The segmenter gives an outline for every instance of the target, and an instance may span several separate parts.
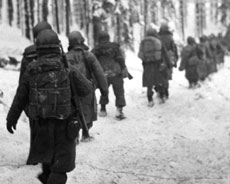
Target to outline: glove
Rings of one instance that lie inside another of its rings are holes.
[[[16,124],[11,122],[7,122],[6,126],[9,133],[13,134],[14,133],[13,129],[16,130]]]
[[[123,78],[127,78],[129,75],[128,76],[128,71],[126,67],[122,69],[122,76]]]
[[[183,71],[184,69],[184,68],[180,66],[179,69],[179,71]]]

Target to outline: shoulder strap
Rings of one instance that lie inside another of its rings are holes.
[[[83,58],[84,60],[83,61],[85,65],[87,71],[88,71],[90,79],[94,79],[92,74],[92,70],[90,66],[89,65],[88,61],[87,60],[83,49],[81,49],[82,55],[83,53]]]

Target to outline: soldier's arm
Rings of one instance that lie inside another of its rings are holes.
[[[175,42],[174,41],[173,39],[172,42],[172,50],[176,59],[177,62],[179,58],[177,46]]]
[[[21,62],[20,72],[19,77],[19,83],[21,81],[22,77],[26,70],[27,64],[28,64],[26,59],[24,55]]]
[[[25,72],[22,77],[18,87],[11,106],[6,119],[7,119],[7,122],[11,122],[11,123],[16,125],[19,118],[22,112],[25,108],[25,107],[28,103],[29,99],[29,93],[28,76],[27,72]]]
[[[143,59],[143,53],[142,49],[143,45],[142,47],[143,43],[141,42],[139,49],[138,56],[142,61]]]
[[[163,44],[162,49],[162,51],[163,59],[166,64],[168,68],[171,68],[172,66],[168,53],[165,46]]]
[[[106,78],[104,74],[103,68],[101,66],[95,55],[93,53],[89,53],[87,59],[88,64],[89,62],[89,67],[91,67],[91,71],[93,72],[93,76],[94,76],[99,89],[100,89],[102,95],[107,95],[108,93],[108,86]]]
[[[123,50],[119,47],[117,51],[116,61],[118,62],[121,68],[122,69],[126,68],[125,59],[125,58]]]

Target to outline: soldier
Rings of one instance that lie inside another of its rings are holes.
[[[199,57],[197,57],[197,49],[195,39],[192,37],[188,37],[187,40],[187,44],[183,49],[181,53],[181,63],[179,69],[181,71],[183,71],[185,68],[185,76],[189,82],[189,88],[194,88],[198,85],[197,84],[199,78],[198,73]]]
[[[31,45],[26,48],[25,49],[23,54],[23,58],[22,58],[20,71],[19,80],[19,82],[21,78],[24,72],[25,72],[28,65],[30,63],[35,60],[36,60],[37,56],[36,45],[34,44],[32,45]],[[34,41],[36,41],[36,39],[39,33],[44,30],[47,29],[52,29],[51,25],[47,22],[45,21],[41,21],[34,26],[33,31]]]
[[[36,61],[37,59],[37,52],[36,45],[35,43],[25,48],[23,55],[23,59],[22,57],[20,72],[19,77],[19,84],[21,80],[23,75],[27,69],[27,66],[32,62]],[[35,42],[38,35],[41,31],[48,29],[48,30],[52,30],[52,29],[51,25],[48,22],[44,21],[40,21],[42,22],[38,22],[33,28],[33,30],[34,42]],[[34,121],[29,118],[28,114],[28,107],[26,104],[24,111],[25,113],[29,119],[29,122],[31,130],[30,133],[31,133],[30,138],[31,143],[32,145],[35,139],[36,132],[36,128],[32,127],[34,126]]]
[[[225,51],[224,47],[221,42],[221,40],[219,40],[219,38],[212,34],[211,36],[210,34],[210,49],[214,55],[215,61],[216,61],[215,64],[216,64],[214,70],[214,72],[217,71],[217,65],[219,66],[224,63],[224,59]]]
[[[92,53],[88,51],[88,47],[84,44],[84,40],[85,40],[82,35],[79,31],[74,31],[70,33],[68,37],[69,41],[69,45],[68,52],[66,55],[68,62],[74,66],[91,81],[94,88],[93,92],[87,96],[83,98],[81,98],[81,102],[86,123],[87,123],[87,128],[90,129],[93,125],[93,121],[97,121],[97,106],[96,102],[97,102],[95,94],[96,86],[100,89],[101,94],[104,98],[107,96],[108,92],[108,88],[106,79],[102,68],[96,57]],[[82,139],[83,141],[87,141],[91,139],[92,138],[89,134],[86,129],[82,129]]]
[[[76,146],[75,139],[78,135],[79,127],[79,123],[74,119],[75,109],[71,108],[77,104],[73,104],[71,99],[76,95],[71,89],[76,89],[78,95],[83,97],[91,93],[92,87],[90,82],[76,69],[71,67],[67,69],[68,65],[64,60],[60,51],[60,42],[56,33],[51,30],[44,30],[37,35],[36,45],[38,56],[37,61],[29,64],[22,77],[12,104],[7,116],[7,130],[13,134],[16,129],[16,125],[19,118],[26,105],[28,105],[28,115],[33,123],[31,129],[34,133],[34,139],[31,143],[30,151],[27,164],[34,165],[38,163],[42,163],[42,173],[38,175],[38,179],[44,184],[65,184],[67,180],[67,173],[73,170],[75,166],[75,148]]]
[[[156,30],[155,30],[151,28],[147,30],[146,36],[141,42],[139,51],[138,56],[142,61],[143,69],[143,87],[147,87],[147,92],[148,106],[151,107],[154,105],[153,96],[153,86],[155,86],[155,88],[159,94],[161,101],[161,103],[164,103],[166,96],[165,92],[167,87],[168,87],[168,78],[167,71],[170,66],[169,59],[167,60],[164,58],[168,55],[167,54],[159,37]]]
[[[108,86],[112,85],[116,99],[115,105],[117,106],[116,118],[120,120],[125,118],[125,116],[123,112],[123,107],[126,106],[125,96],[124,91],[124,82],[123,78],[128,77],[128,73],[127,68],[125,64],[125,60],[120,47],[118,43],[112,42],[110,42],[110,37],[108,33],[106,32],[100,32],[99,37],[99,43],[92,51],[95,55],[100,63],[104,71],[104,75],[106,76],[108,84]],[[101,96],[100,101],[101,107],[99,115],[103,117],[107,116],[106,106],[109,101],[108,94],[105,98],[105,96]]]
[[[173,38],[173,34],[169,29],[169,28],[168,24],[165,23],[161,25],[159,33],[160,39],[165,47],[169,57],[170,58],[171,66],[168,70],[168,79],[170,80],[172,79],[173,67],[177,68],[177,62],[179,57],[178,54],[177,47]],[[168,91],[169,85],[166,89],[166,96],[168,99],[169,95],[169,89]]]

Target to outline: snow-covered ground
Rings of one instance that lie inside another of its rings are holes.
[[[121,121],[114,120],[115,112],[113,92],[110,93],[111,101],[108,107],[108,117],[99,119],[95,124],[91,132],[95,139],[94,141],[87,143],[81,143],[77,146],[76,165],[76,169],[69,174],[68,184],[176,184],[230,184],[230,115],[229,111],[230,107],[230,84],[226,81],[230,75],[230,58],[226,58],[226,64],[218,73],[211,76],[209,80],[204,82],[199,89],[189,90],[183,72],[174,71],[174,78],[170,85],[170,99],[164,104],[159,104],[155,97],[155,106],[152,108],[147,107],[146,93],[141,84],[142,68],[140,60],[132,53],[128,51],[127,56],[127,64],[131,73],[135,78],[130,81],[125,79],[127,106],[124,110],[128,119]],[[0,151],[0,183],[9,184],[27,183],[34,184],[40,183],[36,180],[36,176],[40,171],[40,165],[36,166],[26,166],[25,164],[29,147],[29,126],[24,114],[18,123],[16,134],[12,135],[7,132],[5,126],[5,119],[8,108],[1,106],[0,113],[1,122],[0,127]],[[1,79],[0,84],[1,88],[4,92],[4,103],[10,105],[17,86],[18,78],[18,72],[0,69],[0,73]]]
[[[152,108],[147,107],[146,89],[142,88],[142,68],[141,61],[132,52],[126,51],[127,63],[130,73],[134,76],[134,80],[125,79],[125,85],[127,105],[124,109],[127,119],[120,121],[115,120],[115,110],[113,91],[110,88],[110,103],[108,106],[108,117],[98,119],[91,132],[95,139],[94,141],[87,143],[81,143],[77,146],[76,165],[76,169],[72,172],[68,174],[68,184],[230,184],[230,115],[229,111],[230,107],[230,84],[228,81],[230,74],[230,58],[226,56],[226,63],[224,67],[220,69],[218,73],[212,75],[209,80],[202,83],[200,88],[192,90],[188,89],[188,84],[184,77],[184,73],[175,69],[173,79],[170,83],[170,99],[164,104],[160,104],[155,96],[155,106]],[[8,133],[5,127],[5,120],[8,109],[16,90],[19,72],[0,69],[0,87],[4,92],[4,97],[2,100],[7,104],[6,106],[0,105],[0,183],[9,184],[38,184],[37,175],[41,170],[40,165],[34,166],[29,166],[25,165],[29,148],[29,124],[24,114],[18,122],[16,133],[12,135]],[[28,41],[19,41],[15,35],[16,41],[9,42],[5,42],[4,46],[0,46],[0,53],[16,55],[22,53],[24,47],[30,44]],[[0,38],[4,40],[4,36],[0,33]]]

